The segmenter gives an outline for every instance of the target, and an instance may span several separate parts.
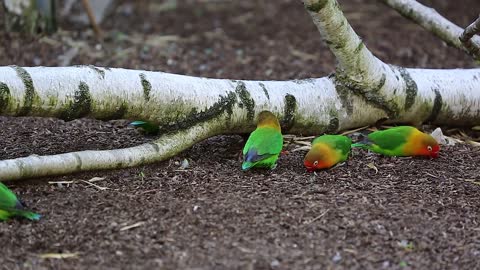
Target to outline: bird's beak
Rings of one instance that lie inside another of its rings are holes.
[[[432,152],[430,156],[433,158],[438,158],[439,154],[439,153],[437,150],[436,152]]]
[[[306,168],[307,172],[313,172],[315,170],[311,163],[309,161],[305,160],[304,161],[304,165]]]

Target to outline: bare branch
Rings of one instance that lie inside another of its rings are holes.
[[[340,8],[336,0],[304,0],[305,7],[309,12],[322,37],[336,57],[338,61],[340,69],[352,80],[357,82],[372,81],[377,81],[379,72],[383,69],[383,62],[378,59],[365,47],[363,42],[351,27]]]
[[[464,51],[470,55],[470,52],[462,43],[459,38],[464,31],[462,28],[445,18],[433,9],[421,4],[414,0],[380,0],[397,11],[402,15],[420,25],[427,30],[431,32],[451,46],[455,47]],[[470,39],[471,45],[477,48],[480,48],[480,37],[475,36]]]
[[[479,46],[472,41],[472,37],[477,34],[480,33],[480,14],[479,16],[473,23],[469,25],[461,35],[459,39],[463,44],[464,46],[475,59],[480,60],[480,46]]]
[[[0,162],[0,179],[7,180],[16,180],[35,177],[53,176],[95,170],[117,169],[138,166],[164,160],[174,156],[178,154],[182,151],[198,142],[214,135],[212,126],[199,124],[187,130],[164,135],[160,138],[152,142],[129,148],[110,150],[92,150],[44,156],[33,155],[26,157],[16,159],[4,160]]]

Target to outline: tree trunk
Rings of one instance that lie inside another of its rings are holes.
[[[22,32],[30,34],[36,34],[40,32],[51,33],[57,30],[56,19],[56,15],[55,0],[3,0],[3,4],[5,11],[5,26],[7,31]]]

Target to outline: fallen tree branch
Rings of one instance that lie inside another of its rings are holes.
[[[155,141],[137,146],[128,148],[111,150],[95,151],[81,151],[55,155],[45,156],[32,155],[27,157],[1,161],[0,164],[0,179],[5,180],[14,180],[38,177],[60,175],[86,171],[97,170],[117,169],[137,166],[164,160],[174,156],[198,142],[214,135],[214,133],[208,125],[198,125],[187,130],[166,135]]]
[[[427,30],[431,32],[451,46],[455,47],[464,51],[470,55],[470,50],[466,48],[459,38],[465,30],[445,18],[433,9],[423,5],[414,0],[380,0],[397,11],[402,15],[420,25]],[[471,41],[472,47],[480,48],[480,36],[474,36],[470,39]],[[473,54],[474,59],[479,60],[478,55]]]
[[[27,68],[13,67],[0,67],[0,114],[11,115],[56,117],[68,120],[81,117],[93,117],[99,119],[145,119],[159,124],[163,135],[155,142],[130,148],[100,151],[86,151],[48,156],[32,156],[16,159],[0,161],[0,180],[8,180],[57,175],[92,170],[125,168],[164,160],[177,154],[204,139],[219,134],[250,132],[255,127],[255,114],[267,108],[279,116],[284,132],[307,135],[312,134],[330,133],[371,124],[388,116],[389,112],[380,108],[374,102],[352,93],[342,97],[343,86],[337,84],[335,76],[297,81],[238,81],[200,78],[157,72],[79,66],[58,68],[42,67]],[[411,105],[407,110],[404,106],[408,96],[406,91],[399,91],[394,95],[386,97],[392,108],[399,108],[394,113],[396,117],[389,119],[393,123],[421,123],[427,121],[437,124],[462,125],[480,125],[480,112],[477,108],[480,103],[480,69],[450,70],[404,69],[402,73],[407,74],[417,89]]]
[[[473,23],[468,26],[467,27],[461,35],[460,37],[460,41],[462,42],[464,46],[475,59],[480,59],[480,46],[472,41],[472,39],[475,35],[480,33],[480,14],[479,16]]]
[[[373,124],[380,120],[388,119],[387,123],[404,123],[419,124],[425,122],[441,125],[480,125],[480,69],[450,70],[410,69],[385,64],[370,53],[349,25],[335,0],[304,0],[305,4],[320,32],[339,61],[336,73],[324,78],[287,81],[257,81],[202,78],[149,71],[103,68],[91,66],[63,67],[41,67],[25,68],[14,66],[0,67],[0,115],[56,117],[67,120],[88,117],[106,120],[117,119],[146,120],[158,124],[161,136],[157,141],[131,148],[103,151],[86,151],[40,157],[35,155],[23,158],[0,161],[0,180],[7,180],[56,175],[91,170],[122,168],[164,160],[177,154],[203,139],[219,134],[251,132],[255,126],[255,117],[261,110],[270,110],[280,118],[283,133],[310,135],[335,132]]]

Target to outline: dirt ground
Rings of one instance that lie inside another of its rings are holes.
[[[15,220],[0,224],[0,269],[480,269],[480,173],[480,149],[464,144],[443,148],[439,159],[395,158],[382,157],[357,150],[345,165],[315,174],[307,173],[301,164],[305,152],[292,152],[280,158],[278,167],[273,172],[261,171],[242,172],[238,157],[244,143],[241,136],[218,136],[202,142],[169,161],[132,169],[86,173],[77,175],[7,183],[30,207],[44,216],[39,222]],[[298,0],[180,1],[177,9],[163,10],[159,1],[122,1],[102,27],[106,34],[105,43],[98,46],[90,29],[61,20],[62,31],[52,36],[32,38],[0,31],[0,65],[49,66],[84,64],[164,71],[199,76],[241,79],[293,79],[323,76],[333,71],[335,60],[323,43],[302,4]],[[374,0],[339,1],[353,26],[373,52],[384,61],[403,66],[441,68],[473,67],[473,63],[462,52],[448,47],[436,38]],[[0,160],[34,154],[43,155],[82,150],[107,149],[132,146],[151,140],[121,120],[106,122],[88,119],[66,122],[53,119],[0,117]],[[465,26],[479,14],[479,0],[449,1],[426,1],[459,25]],[[39,256],[46,253],[76,253],[74,258],[44,259]],[[95,183],[108,189],[102,190],[82,182],[94,177],[105,178]],[[189,168],[180,171],[178,162],[189,159]],[[47,181],[74,181],[70,184],[47,184]]]

